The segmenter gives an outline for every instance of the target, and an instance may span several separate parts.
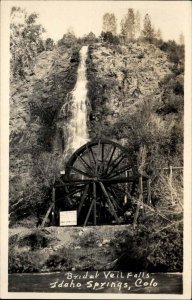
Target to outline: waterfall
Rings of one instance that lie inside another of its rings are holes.
[[[78,67],[77,76],[77,80],[74,88],[68,95],[68,100],[63,106],[61,110],[62,115],[67,117],[68,121],[67,124],[65,123],[63,130],[65,133],[64,135],[66,140],[65,143],[66,146],[64,150],[64,160],[76,150],[88,141],[87,118],[87,84],[86,63],[88,48],[88,46],[83,46],[80,51],[80,62]]]

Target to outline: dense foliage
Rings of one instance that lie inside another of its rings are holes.
[[[42,36],[42,34],[44,31],[43,27],[39,24],[37,22],[38,15],[35,13],[29,14],[24,10],[18,7],[13,7],[11,11],[10,37],[10,43],[11,61],[10,63],[12,76],[22,78],[31,73],[33,69],[37,55],[44,50],[44,46]]]

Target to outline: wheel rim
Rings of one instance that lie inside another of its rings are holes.
[[[86,225],[90,221],[92,225],[102,224],[103,220],[119,224],[121,223],[121,219],[125,211],[125,198],[127,198],[127,203],[132,200],[130,195],[133,185],[138,179],[135,169],[132,165],[127,149],[112,141],[106,140],[99,140],[87,143],[77,150],[71,157],[66,165],[65,174],[65,199],[72,202],[71,208],[77,209],[78,221],[79,226],[80,224]]]

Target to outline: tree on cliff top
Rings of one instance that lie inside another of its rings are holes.
[[[98,40],[94,33],[92,32],[89,33],[89,34],[82,36],[84,37],[79,39],[79,40],[86,44],[92,44],[98,42]]]
[[[67,33],[63,35],[62,40],[61,38],[58,42],[58,46],[65,46],[70,47],[76,43],[77,41],[77,39],[72,29],[70,29],[72,28],[68,29]]]
[[[154,37],[154,30],[151,23],[151,19],[149,15],[150,14],[146,14],[144,20],[144,25],[142,33],[142,35],[144,39],[145,40],[151,43],[153,41]]]
[[[137,9],[137,11],[135,15],[135,37],[138,38],[139,38],[141,31],[141,23],[140,22],[141,18],[140,13]]]
[[[11,75],[17,78],[23,78],[32,71],[36,58],[39,53],[44,50],[42,35],[44,31],[43,27],[39,24],[37,24],[38,15],[36,13],[28,14],[25,10],[18,7],[12,7],[11,13],[10,34],[10,45],[11,59],[10,63]]]
[[[155,35],[158,40],[162,40],[162,33],[160,29],[158,29]]]
[[[121,34],[125,42],[128,42],[126,41],[130,40],[134,39],[135,35],[135,16],[134,11],[131,7],[129,10],[128,8],[128,12],[124,17],[121,22]]]
[[[103,32],[110,32],[114,35],[116,35],[117,31],[117,21],[115,16],[113,13],[109,14],[111,13],[106,13],[103,17]]]
[[[49,38],[47,38],[45,42],[45,47],[46,51],[49,50],[53,50],[54,46],[54,42],[53,39]]]
[[[180,45],[184,45],[185,44],[184,40],[184,36],[182,32],[179,36],[179,43]]]

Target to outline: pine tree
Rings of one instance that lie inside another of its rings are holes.
[[[118,34],[117,33],[117,22],[116,18],[114,14],[106,13],[103,17],[103,32],[110,32],[114,35]]]
[[[135,16],[134,11],[131,7],[128,11],[127,15],[125,15],[121,22],[121,34],[125,42],[128,42],[126,41],[130,40],[134,39],[135,35]]]
[[[135,17],[135,37],[138,38],[140,37],[141,29],[140,18],[141,20],[140,12],[137,10]]]
[[[184,45],[184,36],[182,32],[179,36],[179,43],[180,45]]]
[[[155,34],[154,36],[154,30],[151,23],[151,19],[149,15],[150,14],[146,14],[144,20],[144,24],[142,34],[144,39],[149,42],[151,43],[154,38]]]
[[[156,37],[158,40],[162,40],[162,33],[160,29],[158,29],[156,33]]]

